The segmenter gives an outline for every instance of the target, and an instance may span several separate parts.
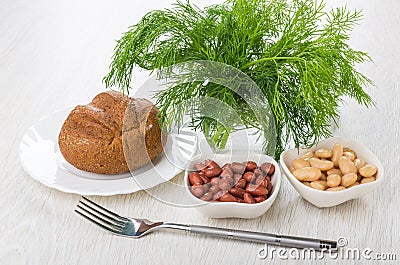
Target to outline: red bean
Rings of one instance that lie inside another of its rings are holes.
[[[267,188],[268,182],[265,178],[261,183],[260,185],[266,188]]]
[[[236,198],[236,201],[239,203],[245,203],[245,201],[244,200],[240,198]]]
[[[265,187],[259,186],[248,185],[246,188],[246,192],[250,193],[251,195],[258,196],[264,196],[268,194],[268,190]]]
[[[238,198],[242,198],[243,200],[243,196],[245,192],[245,190],[237,187],[233,187],[229,192],[234,196]]]
[[[203,183],[203,181],[200,176],[199,173],[195,172],[190,172],[189,175],[189,181],[191,184],[192,185],[202,185]]]
[[[272,175],[275,171],[275,166],[273,164],[269,163],[263,163],[260,168],[264,173],[264,174],[268,175]]]
[[[245,188],[247,183],[245,179],[241,178],[243,179],[240,179],[236,185],[236,187],[243,189]]]
[[[222,190],[227,190],[231,189],[233,182],[233,180],[229,178],[224,178],[219,181],[218,187]]]
[[[251,182],[254,177],[254,173],[252,172],[246,172],[243,176],[243,180],[244,178],[247,182]]]
[[[246,186],[245,191],[248,192],[251,190],[254,190],[257,186],[257,185],[250,183],[249,182]]]
[[[218,185],[218,183],[221,179],[219,177],[215,177],[210,179],[211,181],[209,182],[213,185]]]
[[[236,202],[236,198],[230,194],[229,193],[225,193],[227,194],[222,195],[219,200],[222,202]]]
[[[197,171],[199,171],[203,172],[206,167],[203,163],[197,163],[193,166],[195,167]]]
[[[209,191],[207,192],[214,194],[218,192],[219,191],[221,190],[219,189],[218,185],[212,185],[209,189]]]
[[[254,204],[255,202],[254,198],[248,193],[246,191],[244,194],[244,202],[250,204]]]
[[[234,174],[233,177],[235,185],[237,182],[238,184],[238,182],[242,177],[242,175],[240,174]]]
[[[223,178],[232,178],[233,176],[233,171],[228,167],[226,168],[222,171],[222,172],[220,176]]]
[[[264,176],[263,170],[262,172],[260,169],[256,169],[254,170],[254,174],[256,177],[260,176]]]
[[[254,199],[256,203],[258,203],[262,202],[266,200],[265,196],[255,196]]]
[[[243,174],[245,172],[246,166],[244,164],[236,162],[233,162],[231,166],[232,171],[237,174]]]
[[[271,176],[274,174],[275,170],[275,167],[272,163],[271,166],[269,170],[268,175]]]
[[[210,183],[211,179],[204,175],[206,174],[203,173],[199,173],[200,178],[202,179],[203,183]]]
[[[246,164],[246,170],[249,171],[253,171],[257,168],[257,164],[255,162],[251,161],[247,161]]]
[[[231,165],[230,163],[229,163],[224,164],[221,168],[222,168],[223,171],[225,168],[232,166]]]
[[[273,188],[271,181],[271,176],[275,170],[275,166],[270,163],[263,163],[259,168],[254,161],[247,161],[242,163],[236,162],[226,164],[221,168],[214,160],[205,160],[205,162],[194,164],[198,172],[190,172],[188,178],[191,185],[190,189],[193,195],[205,201],[248,203],[250,204],[263,202],[271,195]]]
[[[267,189],[268,191],[268,195],[271,195],[273,190],[273,186],[271,182],[268,182]]]
[[[260,185],[265,187],[267,186],[264,186],[264,182],[265,178],[262,176],[258,176],[255,181],[255,184],[258,185]]]
[[[206,176],[210,178],[219,176],[220,175],[222,170],[220,169],[222,168],[216,167],[212,167],[214,168],[209,168],[205,169],[205,172],[204,172]]]
[[[228,192],[226,191],[219,191],[213,195],[213,200],[219,200],[220,198],[221,197]]]
[[[211,201],[213,197],[213,194],[209,192],[205,193],[200,199],[206,201]]]
[[[270,182],[270,178],[268,175],[267,178],[266,176],[261,184],[262,186],[267,187],[269,182]]]
[[[205,160],[205,163],[204,163],[206,167],[211,168],[220,168],[220,167],[215,161],[209,159]]]
[[[191,187],[191,191],[193,195],[199,198],[202,196],[203,196],[204,192],[204,189],[202,185],[196,185]]]
[[[209,184],[204,184],[203,186],[202,184],[204,191],[204,193],[207,193],[208,192],[211,185]]]

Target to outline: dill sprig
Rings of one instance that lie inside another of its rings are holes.
[[[330,127],[339,119],[339,107],[343,97],[347,96],[368,107],[375,103],[362,88],[369,85],[373,82],[357,70],[356,64],[371,60],[367,53],[353,49],[347,44],[351,32],[362,18],[361,11],[349,11],[345,6],[326,13],[324,1],[304,0],[228,0],[223,4],[214,5],[201,9],[188,2],[178,2],[170,9],[151,11],[127,31],[117,43],[108,74],[104,79],[106,86],[117,86],[125,92],[129,93],[133,67],[137,66],[149,70],[161,70],[174,64],[195,60],[208,60],[227,64],[239,69],[249,76],[260,88],[267,99],[275,118],[277,145],[274,155],[279,156],[290,141],[294,141],[296,147],[312,145],[322,138],[331,136]],[[174,107],[196,97],[213,97],[222,101],[237,111],[245,128],[261,128],[259,123],[247,104],[234,91],[211,83],[203,87],[194,82],[185,84],[173,85],[157,94],[157,105],[161,111],[162,122],[169,123],[181,119],[188,109]],[[204,132],[208,138],[215,140],[217,146],[223,147],[229,134],[239,128],[225,128],[215,119],[204,117],[191,113],[194,126]]]

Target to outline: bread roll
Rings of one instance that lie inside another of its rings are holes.
[[[162,153],[165,138],[160,128],[157,116],[158,110],[150,101],[141,98],[137,99],[128,97],[118,92],[112,91],[97,94],[97,96],[88,105],[78,106],[73,109],[64,123],[61,129],[58,140],[61,153],[68,162],[80,170],[101,174],[115,174],[127,172],[141,167]]]

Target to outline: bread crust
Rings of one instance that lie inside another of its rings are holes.
[[[79,105],[72,110],[61,129],[58,141],[60,150],[66,161],[81,170],[101,174],[119,174],[142,167],[162,153],[166,139],[158,123],[158,109],[148,100],[128,97],[119,92],[113,91],[109,91],[98,94],[88,105]]]

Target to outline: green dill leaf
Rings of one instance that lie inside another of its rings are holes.
[[[351,32],[362,18],[361,11],[350,11],[344,6],[325,13],[324,1],[304,0],[281,1],[277,0],[228,0],[224,3],[200,9],[189,2],[177,2],[171,9],[151,11],[132,27],[117,41],[109,72],[103,79],[107,87],[117,86],[125,92],[129,93],[133,67],[137,66],[149,70],[160,70],[179,63],[197,60],[207,60],[227,64],[239,69],[250,77],[260,88],[267,99],[275,118],[277,146],[275,153],[277,158],[292,140],[296,147],[312,145],[322,138],[331,136],[330,126],[338,121],[340,103],[345,95],[368,107],[376,104],[362,88],[373,84],[369,78],[356,70],[356,65],[371,60],[367,53],[352,49],[348,43]],[[195,82],[191,82],[184,84],[174,85],[156,94],[156,104],[160,110],[163,123],[169,125],[181,121],[186,113],[191,115],[193,128],[202,130],[207,137],[214,140],[218,146],[223,147],[230,133],[243,128],[262,128],[255,115],[243,99],[229,89],[222,86],[210,83],[205,86]],[[238,112],[242,124],[228,129],[215,119],[199,116],[197,112],[185,103],[199,97],[212,97],[221,101]]]

